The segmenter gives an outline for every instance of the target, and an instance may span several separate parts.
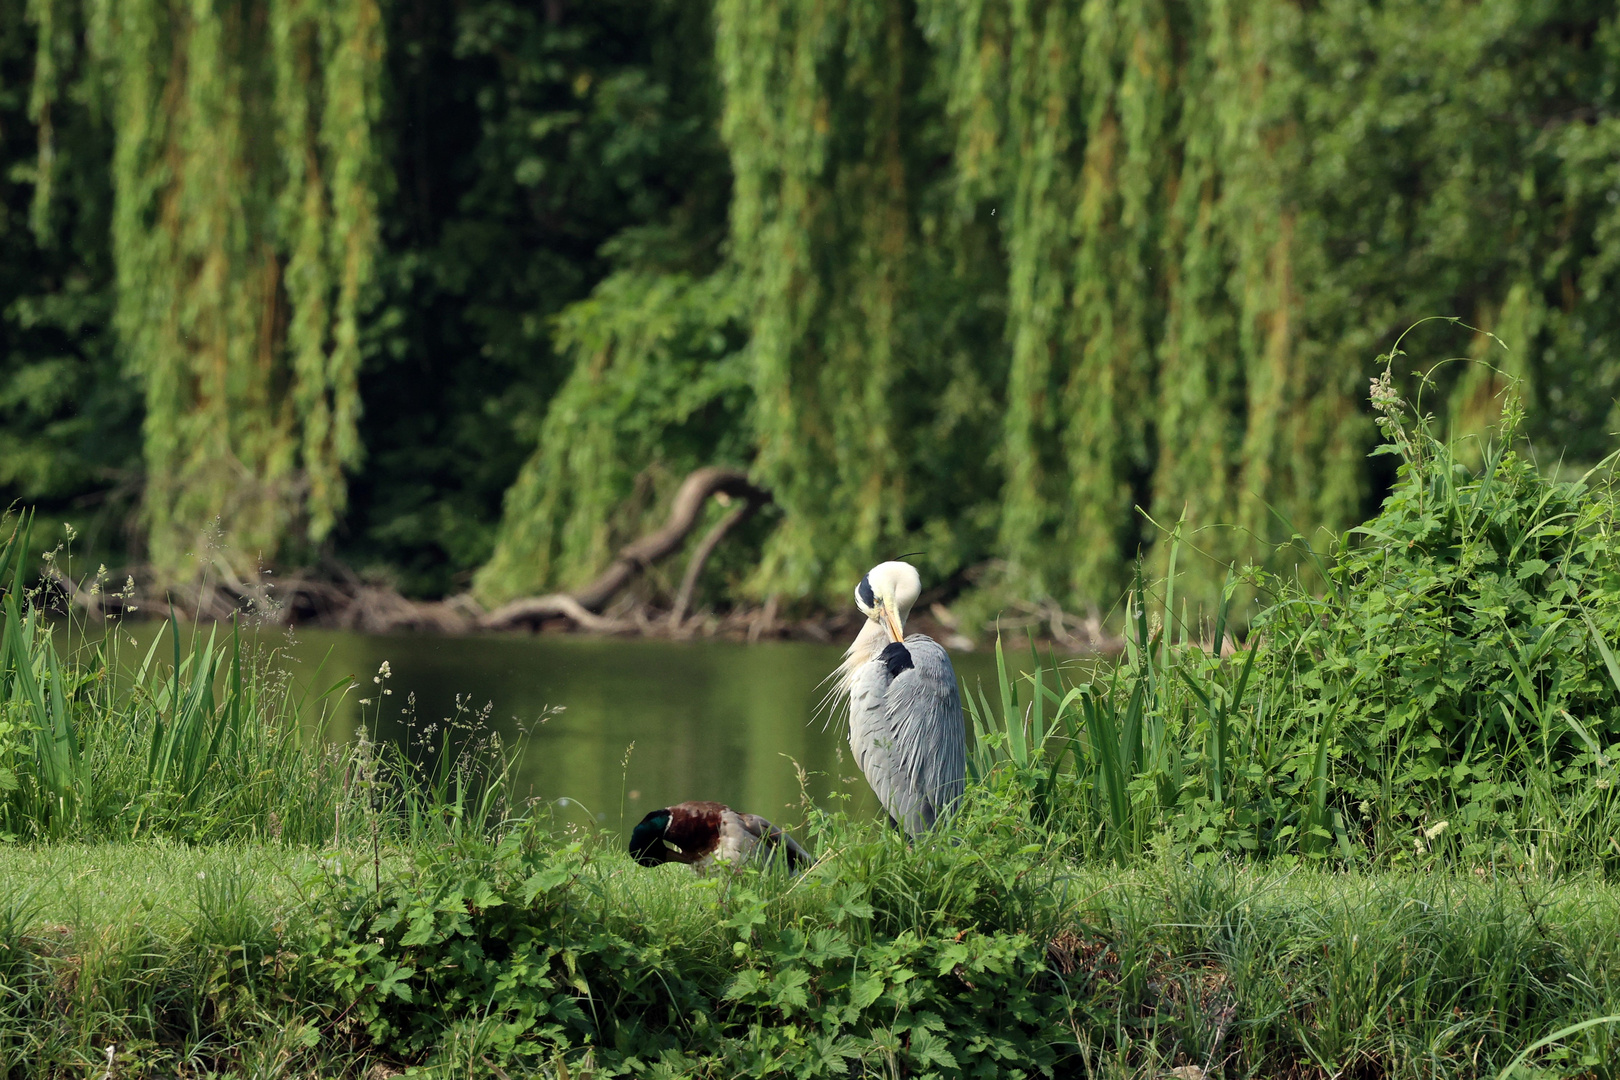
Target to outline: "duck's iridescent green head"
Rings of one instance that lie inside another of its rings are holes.
[[[629,852],[642,866],[658,866],[667,860],[667,854],[663,842],[663,836],[670,823],[671,812],[666,808],[649,812],[633,830],[630,838]]]

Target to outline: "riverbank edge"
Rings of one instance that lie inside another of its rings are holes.
[[[1035,935],[1025,960],[1032,998],[1051,1008],[1053,986],[1062,985],[1069,1013],[1044,1019],[1071,1045],[1056,1069],[1127,1078],[1240,1074],[1322,1076],[1355,1066],[1395,1077],[1421,1068],[1423,1031],[1474,1052],[1475,1068],[1454,1068],[1435,1057],[1426,1075],[1495,1077],[1508,1049],[1522,1050],[1555,1030],[1620,1011],[1620,884],[1585,875],[1542,880],[1508,868],[1501,872],[1349,871],[1243,865],[1199,869],[1143,860],[1130,866],[1064,865],[1065,917]],[[130,1080],[222,1069],[232,1075],[349,1077],[508,1075],[450,1015],[442,1039],[412,1056],[380,1050],[354,1020],[356,1000],[321,987],[313,928],[342,920],[331,893],[310,892],[311,877],[347,881],[350,897],[370,891],[427,886],[445,851],[304,849],[266,843],[196,846],[148,840],[129,843],[14,845],[0,848],[0,1037],[6,1080],[66,1077],[93,1065]],[[755,878],[740,887],[695,878],[681,866],[643,872],[606,841],[589,840],[570,880],[603,905],[604,930],[641,919],[671,966],[726,964],[737,979],[754,970],[756,986],[800,968],[795,960],[741,945],[752,933],[729,930],[755,895],[782,897]],[[1613,1023],[1552,1045],[1543,1076],[1613,1076]],[[734,979],[710,986],[715,1016],[745,1000]],[[950,991],[970,995],[975,972],[959,966],[938,973]],[[806,1016],[761,1007],[767,1026],[793,1030]],[[970,922],[954,935],[935,934],[942,949],[976,937]],[[694,1075],[730,1076],[719,1062],[693,1059]],[[575,1076],[593,1061],[589,1046],[571,1052]],[[822,901],[800,897],[799,910],[820,923]],[[893,947],[904,934],[866,944],[867,951]],[[1478,1058],[1488,1036],[1499,1052]]]
[[[737,605],[722,613],[702,608],[680,619],[636,595],[628,595],[597,613],[560,594],[520,601],[490,613],[467,592],[439,600],[413,600],[388,585],[366,582],[346,570],[322,575],[292,573],[278,579],[267,572],[249,580],[205,580],[157,589],[133,578],[117,593],[95,581],[74,582],[64,574],[53,574],[44,606],[60,615],[86,619],[175,620],[186,624],[242,622],[249,625],[330,629],[372,634],[417,633],[457,636],[488,634],[562,634],[662,640],[715,640],[749,644],[770,640],[833,644],[853,638],[863,617],[855,610],[784,617],[777,602]],[[1097,612],[1079,616],[1050,603],[1019,603],[1011,604],[988,632],[988,642],[998,633],[1033,640],[1039,649],[1069,656],[1115,656],[1124,650],[1124,639],[1108,630]],[[987,631],[970,629],[938,599],[946,590],[926,591],[908,620],[907,631],[928,634],[954,651],[974,651],[986,647]]]

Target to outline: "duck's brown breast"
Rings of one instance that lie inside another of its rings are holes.
[[[705,801],[691,801],[671,807],[671,819],[663,838],[680,850],[670,851],[668,856],[673,860],[690,864],[712,853],[720,842],[722,818],[727,808],[722,804]]]

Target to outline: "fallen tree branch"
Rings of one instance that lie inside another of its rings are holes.
[[[695,470],[683,481],[674,498],[666,525],[621,549],[613,563],[591,583],[570,594],[557,594],[511,601],[479,620],[483,629],[508,629],[521,624],[551,617],[567,617],[586,629],[610,631],[630,628],[599,614],[609,601],[644,570],[677,550],[697,523],[703,505],[711,496],[725,495],[746,500],[746,506],[734,511],[707,535],[693,559],[700,572],[699,553],[705,562],[714,546],[735,523],[772,499],[769,493],[751,483],[742,470],[711,466]],[[690,589],[685,594],[690,603]]]
[[[750,499],[736,507],[712,528],[699,544],[690,560],[678,590],[674,604],[669,616],[669,628],[672,633],[679,631],[688,611],[697,582],[710,556],[726,534],[753,514],[760,504]]]
[[[482,629],[507,629],[526,622],[537,622],[547,618],[566,617],[585,629],[597,632],[613,632],[632,628],[633,624],[601,616],[588,610],[573,596],[566,594],[551,594],[542,596],[516,600],[504,605],[481,619],[479,624]]]

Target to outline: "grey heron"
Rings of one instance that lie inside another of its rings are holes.
[[[930,828],[960,798],[965,784],[966,761],[963,716],[956,676],[948,654],[938,642],[923,634],[904,635],[904,624],[922,589],[917,570],[906,562],[889,561],[870,569],[855,589],[855,601],[868,620],[845,655],[833,693],[848,700],[850,744],[854,757],[893,822],[911,836]]]
[[[721,859],[738,870],[761,845],[768,849],[767,860],[782,852],[790,868],[803,868],[813,861],[807,851],[783,831],[758,815],[742,813],[713,801],[690,801],[649,812],[632,832],[628,850],[640,865],[656,866],[671,860],[691,865],[698,874],[706,874]]]

